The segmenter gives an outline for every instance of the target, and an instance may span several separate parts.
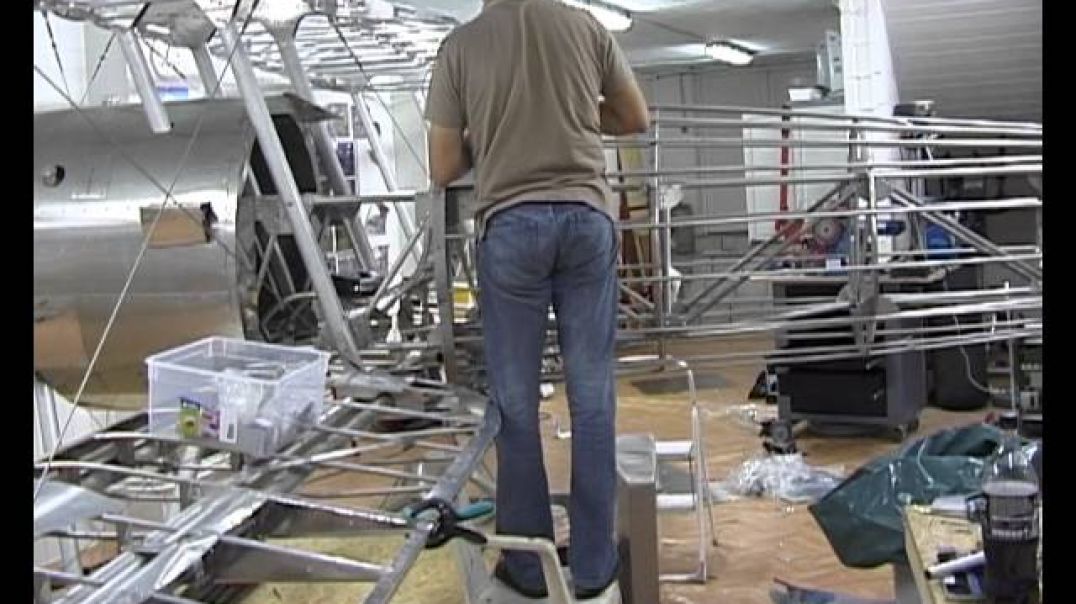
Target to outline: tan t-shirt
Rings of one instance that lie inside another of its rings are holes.
[[[438,54],[429,89],[426,116],[431,123],[447,128],[468,129],[475,169],[478,225],[480,230],[493,212],[524,201],[583,201],[605,211],[615,220],[618,214],[606,178],[600,129],[599,96],[615,92],[632,81],[633,75],[627,61],[611,34],[589,13],[554,0],[490,0],[476,19],[457,28],[445,39]]]

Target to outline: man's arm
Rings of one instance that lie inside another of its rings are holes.
[[[460,178],[472,167],[470,152],[462,129],[454,128],[448,128],[431,123],[429,134],[429,150],[430,172],[432,180],[435,186],[443,188]]]
[[[602,73],[601,93],[605,97],[599,104],[600,125],[601,133],[609,135],[621,135],[640,134],[649,130],[649,114],[647,104],[624,53],[608,31],[599,26],[601,67]]]
[[[649,128],[649,114],[645,98],[633,78],[627,85],[623,86],[616,92],[610,95],[599,104],[600,118],[600,127],[603,134],[618,136],[622,135],[639,134],[647,132]]]
[[[470,149],[467,143],[467,120],[459,82],[461,78],[458,57],[451,34],[442,44],[433,71],[427,97],[426,116],[430,123],[428,138],[428,154],[431,180],[436,187],[444,188],[462,176],[471,168],[472,160]]]

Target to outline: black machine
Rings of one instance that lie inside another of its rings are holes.
[[[775,375],[780,424],[769,428],[770,445],[776,449],[788,449],[789,426],[804,421],[819,430],[888,431],[901,441],[910,433],[918,429],[919,415],[927,400],[927,375],[925,354],[920,350],[879,356],[808,362],[782,363],[779,358],[769,363],[769,372]],[[846,328],[848,334],[834,333],[834,327],[787,330],[777,334],[777,346],[779,350],[835,345],[846,345],[856,342],[851,328]],[[818,296],[835,295],[843,284],[836,280],[813,284],[774,284],[774,297]],[[878,322],[874,330],[910,329],[917,326],[916,321],[904,319]],[[813,316],[821,319],[841,316],[847,310]],[[874,343],[882,344],[885,336],[875,334]]]

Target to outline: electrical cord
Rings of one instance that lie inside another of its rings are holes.
[[[993,393],[990,389],[977,381],[972,374],[971,365],[971,361],[966,349],[967,345],[957,346],[964,360],[965,372],[968,383],[980,391],[987,394],[992,395]],[[963,335],[961,324],[957,314],[953,314],[952,317],[957,329],[958,337]],[[943,278],[942,283],[944,291],[949,292],[947,281]]]
[[[970,357],[966,349],[968,345],[957,346],[964,360],[965,374],[968,383],[981,392],[993,396],[993,392],[974,378],[971,367],[971,362]],[[957,314],[952,315],[958,336],[963,336],[962,328]],[[932,160],[934,159],[932,150],[928,147],[924,147],[923,150],[928,159]],[[948,282],[943,278],[942,282],[943,290],[949,292]]]

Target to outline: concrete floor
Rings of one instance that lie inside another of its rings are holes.
[[[718,546],[710,549],[711,578],[706,585],[663,585],[661,602],[672,604],[769,602],[774,579],[871,598],[894,598],[893,572],[891,566],[870,570],[843,568],[804,505],[786,505],[768,497],[717,504],[714,510]],[[722,385],[699,390],[708,446],[708,466],[712,480],[723,479],[744,461],[762,451],[757,433],[726,414],[731,407],[745,403],[745,397],[761,367],[745,366],[717,370],[698,373]],[[687,394],[644,395],[632,382],[639,378],[623,378],[618,384],[618,433],[650,432],[660,439],[676,439],[689,437]],[[452,604],[464,602],[454,560],[448,548],[423,554],[396,601],[417,604]],[[805,435],[797,441],[811,465],[840,465],[849,473],[865,462],[892,450],[897,444],[884,438],[827,438]],[[542,429],[552,490],[567,491],[570,477],[570,441],[555,438],[555,419],[565,424],[568,416],[562,388],[558,387],[556,394],[542,405],[544,413]],[[325,604],[355,601],[370,588],[357,585],[304,586],[296,585],[266,585],[259,589],[247,602],[304,602]],[[695,528],[692,516],[662,516],[660,524],[663,571],[680,572],[692,570]],[[391,538],[374,541],[346,540],[310,540],[305,545],[312,549],[374,561],[387,559],[398,540]],[[918,437],[943,428],[980,421],[989,410],[959,414],[928,407],[923,413]],[[327,479],[310,486],[308,493],[367,486]]]

